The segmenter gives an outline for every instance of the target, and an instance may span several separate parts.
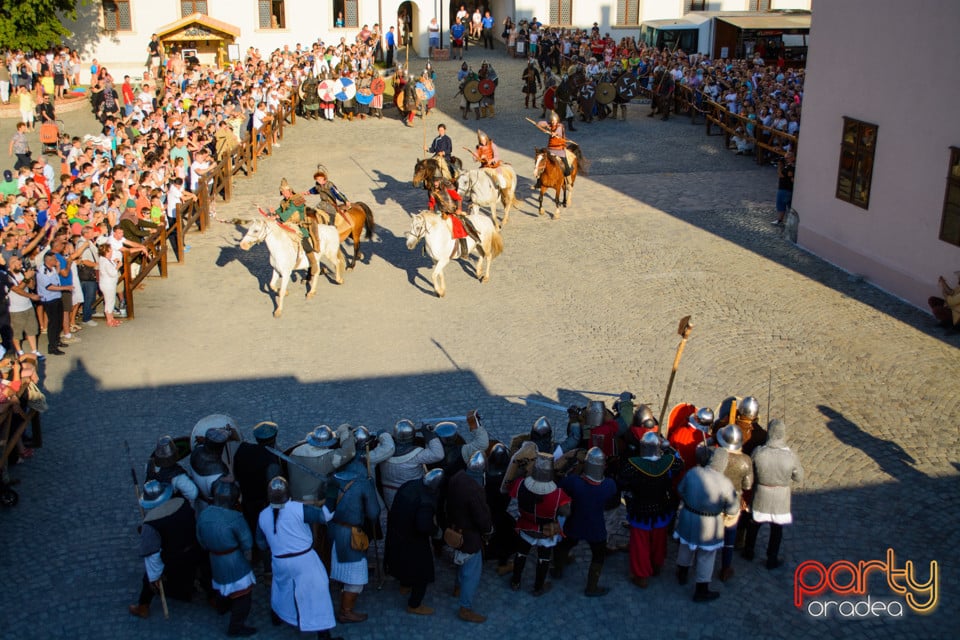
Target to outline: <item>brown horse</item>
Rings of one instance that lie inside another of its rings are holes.
[[[413,178],[413,186],[418,187],[422,185],[425,189],[429,190],[432,184],[433,177],[440,173],[441,161],[440,157],[432,157],[418,160],[415,166]],[[450,159],[454,170],[452,181],[456,181],[457,176],[462,169],[462,164],[460,160],[452,155]]]
[[[585,171],[586,167],[579,145],[570,142],[567,148],[573,155],[570,174],[568,179],[564,175],[564,169],[562,160],[543,148],[535,149],[535,168],[534,175],[539,181],[538,215],[543,215],[543,202],[544,194],[547,189],[553,189],[555,193],[556,210],[553,218],[557,219],[560,214],[560,206],[567,207],[572,203],[572,189],[579,171]],[[563,196],[561,201],[561,192]]]
[[[348,236],[352,238],[353,246],[353,259],[347,267],[347,270],[352,270],[358,261],[364,259],[364,255],[360,250],[360,243],[361,233],[365,231],[367,240],[372,240],[375,227],[373,214],[370,208],[364,202],[352,202],[350,207],[340,207],[337,216],[349,222],[349,226],[339,229],[339,239],[342,244]],[[333,224],[328,213],[318,208],[317,215],[324,224]],[[343,249],[345,255],[347,250]]]

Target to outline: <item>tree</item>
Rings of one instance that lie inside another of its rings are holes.
[[[0,49],[18,49],[41,50],[60,43],[72,33],[61,24],[61,18],[76,19],[78,1],[72,0],[0,0]],[[88,0],[80,0],[85,4]]]

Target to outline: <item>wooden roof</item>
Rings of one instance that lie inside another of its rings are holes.
[[[230,24],[200,13],[195,13],[159,28],[156,32],[160,39],[182,39],[186,37],[192,40],[201,40],[220,36],[216,34],[225,34],[235,38],[240,36],[240,28]]]

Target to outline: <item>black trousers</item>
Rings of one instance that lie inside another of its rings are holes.
[[[47,325],[48,351],[56,350],[60,344],[60,335],[62,328],[63,310],[62,299],[58,297],[55,299],[41,302],[47,317]]]

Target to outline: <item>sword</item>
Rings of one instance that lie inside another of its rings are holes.
[[[530,404],[536,405],[548,408],[558,411],[566,413],[568,408],[559,404],[534,399],[527,397],[521,398],[525,403]]]
[[[438,417],[426,418],[422,418],[420,421],[421,424],[425,423],[434,424],[441,422],[448,421],[459,422],[463,422],[467,420],[467,416],[463,415],[458,416]]]
[[[329,479],[324,475],[299,462],[275,448],[267,446],[265,449],[287,463],[297,467],[309,475],[325,482]]]
[[[570,390],[571,393],[577,393],[585,395],[597,395],[615,397],[620,397],[622,393],[616,393],[596,391],[582,390]]]

